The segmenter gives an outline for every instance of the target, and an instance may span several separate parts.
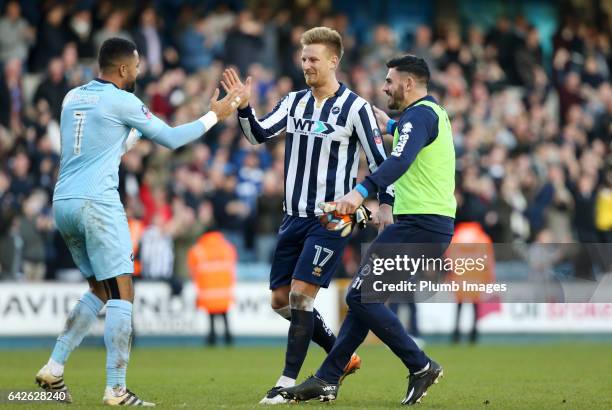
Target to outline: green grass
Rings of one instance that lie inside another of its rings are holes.
[[[432,346],[425,350],[445,367],[445,376],[440,384],[432,387],[429,394],[418,408],[423,409],[491,408],[574,409],[612,408],[612,345],[590,343],[542,345]],[[261,408],[257,402],[276,380],[281,369],[284,353],[281,347],[239,348],[234,349],[160,348],[134,348],[128,373],[128,386],[144,399],[157,402],[158,407],[193,408]],[[306,409],[379,408],[397,407],[406,390],[406,372],[399,360],[385,347],[372,346],[359,349],[363,362],[362,370],[347,379],[336,402],[324,406],[313,402],[299,405]],[[104,383],[104,349],[82,348],[73,353],[66,370],[65,379],[72,392],[75,403],[69,409],[88,409],[100,406]],[[8,390],[34,389],[34,374],[47,359],[49,352],[38,350],[0,351],[0,389],[5,395]],[[323,357],[322,350],[313,345],[302,371],[302,379],[315,370]],[[0,407],[20,409],[62,406],[57,404],[32,405],[24,404],[5,404]]]

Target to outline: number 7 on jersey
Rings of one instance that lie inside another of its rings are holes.
[[[86,119],[86,111],[74,111],[73,115],[74,119],[75,132],[74,151],[75,156],[81,154],[81,147],[83,136],[85,119]]]

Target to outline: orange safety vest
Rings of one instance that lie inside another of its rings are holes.
[[[193,247],[189,249],[187,256],[187,264],[194,283],[198,290],[197,305],[199,309],[205,310],[212,314],[224,313],[228,311],[233,300],[233,292],[236,280],[236,271],[237,253],[235,247],[219,232],[209,232],[201,236]]]
[[[479,284],[489,284],[495,282],[495,260],[494,251],[491,238],[487,234],[478,222],[463,222],[456,226],[454,235],[446,256],[456,260],[459,258],[466,260],[480,258],[484,258],[483,263],[485,269],[477,269],[474,263],[471,269],[465,269],[460,275],[457,268],[448,278],[448,281],[454,281],[458,283],[464,281],[468,283]],[[456,292],[457,302],[471,302],[476,303],[480,301],[482,293],[477,291],[465,291],[461,288]]]
[[[141,265],[139,259],[135,257],[138,254],[139,246],[142,235],[144,231],[144,225],[142,221],[138,219],[134,218],[128,218],[128,226],[132,243],[132,254],[134,258],[134,276],[140,276],[141,272]]]

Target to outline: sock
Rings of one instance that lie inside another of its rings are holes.
[[[118,386],[114,388],[108,387],[108,385],[105,389],[105,396],[111,396],[119,397],[125,394],[126,390],[126,386]]]
[[[312,311],[308,311],[292,309],[291,323],[289,328],[285,364],[283,375],[296,380],[306,356],[310,341],[312,339],[314,323]]]
[[[313,308],[314,324],[312,339],[312,341],[320,346],[328,353],[330,352],[336,340],[336,337],[326,324],[321,314],[317,310]],[[290,321],[291,319],[291,309],[288,305],[278,309],[274,309],[277,314]]]
[[[291,310],[291,322],[289,327],[284,371],[282,375],[296,380],[306,356],[311,339],[312,340],[314,325],[314,317],[313,313],[314,305],[314,298],[298,292],[291,291],[289,295]]]
[[[367,335],[369,330],[368,327],[361,323],[353,312],[349,310],[346,317],[343,322],[336,342],[319,369],[316,374],[317,377],[331,384],[338,384],[340,378],[344,372],[344,370],[352,355],[363,341]]]
[[[288,377],[281,375],[278,380],[275,386],[287,387],[291,387],[295,386],[296,379]]]
[[[58,377],[63,375],[64,369],[64,365],[57,362],[53,359],[49,358],[47,365],[52,375]]]
[[[63,372],[63,367],[72,351],[80,344],[84,337],[88,332],[91,326],[95,321],[99,312],[105,304],[96,296],[90,292],[86,292],[79,300],[68,316],[64,329],[57,340],[48,363],[51,369],[52,374],[59,377]]]
[[[106,369],[107,377],[107,386],[116,390],[120,390],[126,386],[126,372],[129,359],[130,346],[132,329],[131,325],[132,319],[132,303],[124,300],[112,299],[107,302],[107,309],[104,333],[104,339],[107,351]]]

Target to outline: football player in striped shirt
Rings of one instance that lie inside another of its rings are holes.
[[[100,77],[69,91],[63,102],[60,122],[61,134],[61,157],[58,181],[54,189],[53,206],[55,222],[78,268],[89,283],[90,290],[84,293],[69,315],[64,329],[57,340],[48,363],[36,374],[36,381],[45,391],[64,392],[64,401],[71,402],[72,398],[63,380],[64,366],[70,354],[81,342],[102,308],[106,305],[104,339],[107,350],[106,369],[106,387],[102,401],[108,405],[151,406],[155,404],[143,401],[126,387],[126,374],[129,358],[134,290],[132,281],[133,265],[132,245],[126,216],[118,194],[118,171],[121,157],[134,139],[134,129],[145,138],[171,149],[175,149],[199,138],[220,120],[227,118],[238,106],[243,91],[234,87],[223,100],[216,101],[219,94],[218,88],[211,101],[211,110],[199,119],[173,128],[152,114],[139,98],[132,93],[139,70],[139,55],[133,42],[118,38],[110,38],[103,43],[99,55]]]
[[[239,123],[248,141],[254,144],[263,143],[285,132],[284,198],[285,216],[279,230],[278,241],[270,274],[271,306],[279,315],[290,321],[284,369],[278,381],[259,403],[274,404],[287,402],[277,393],[281,388],[293,386],[303,363],[311,339],[329,352],[336,339],[314,307],[314,300],[320,288],[327,288],[341,260],[348,238],[323,228],[316,217],[323,213],[318,207],[318,203],[334,201],[352,190],[355,186],[359,162],[360,148],[365,152],[370,171],[374,172],[386,157],[381,136],[370,104],[337,80],[335,73],[343,53],[342,39],[338,32],[326,27],[316,27],[302,34],[302,67],[308,89],[290,93],[281,100],[269,114],[258,119],[246,100],[238,107]],[[381,229],[393,222],[392,215],[393,194],[392,187],[384,187],[379,194],[380,210],[377,216]],[[235,71],[225,70],[224,77],[226,87],[242,85]],[[357,370],[360,365],[359,357],[353,354],[344,369],[343,377]],[[247,79],[247,91],[251,82]]]

